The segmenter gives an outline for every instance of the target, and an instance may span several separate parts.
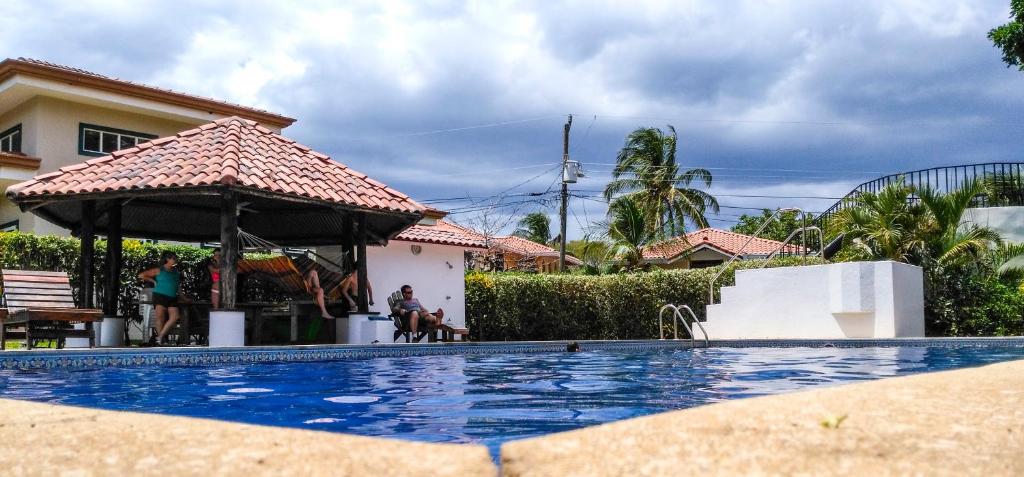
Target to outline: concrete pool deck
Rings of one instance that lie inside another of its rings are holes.
[[[909,376],[773,396],[724,402],[696,408],[637,418],[548,436],[505,443],[501,450],[502,473],[506,476],[764,475],[1024,475],[1024,360],[967,369]]]
[[[894,378],[774,396],[733,401],[628,420],[548,436],[506,443],[501,449],[502,476],[762,475],[767,474],[837,475],[1024,475],[1024,368],[1023,360],[967,369]],[[0,465],[3,475],[223,475],[252,477],[266,475],[448,475],[493,477],[499,473],[484,446],[420,443],[182,417],[109,411],[0,399]]]

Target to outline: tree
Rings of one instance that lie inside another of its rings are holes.
[[[934,264],[945,266],[961,264],[977,259],[1000,242],[999,234],[991,228],[963,222],[963,215],[977,197],[985,193],[984,183],[977,181],[969,183],[960,189],[945,194],[926,189],[918,190],[900,180],[888,185],[877,193],[864,192],[856,197],[855,205],[841,211],[837,216],[839,229],[872,259],[885,259],[927,266]]]
[[[541,212],[533,212],[523,217],[518,223],[514,235],[538,243],[546,245],[551,241],[550,224],[550,218],[545,214]]]
[[[607,222],[603,224],[607,231],[607,237],[610,243],[609,252],[609,258],[622,262],[623,268],[629,270],[643,268],[643,248],[657,241],[657,236],[648,226],[646,213],[634,196],[623,196],[612,202],[609,208]]]
[[[938,193],[930,189],[924,189],[919,192],[921,202],[930,217],[931,224],[927,231],[926,239],[930,250],[930,257],[945,265],[979,259],[995,246],[1001,244],[1001,238],[998,232],[991,228],[963,221],[964,212],[973,205],[977,197],[985,195],[986,187],[982,181],[972,181],[961,188],[945,194]]]
[[[1009,67],[1017,66],[1020,71],[1024,71],[1024,0],[1010,0],[1011,11],[1010,16],[1011,21],[1004,25],[995,28],[989,31],[988,36],[995,46],[1002,50],[1003,60]]]
[[[811,214],[805,213],[803,218],[799,217],[797,212],[792,212],[783,212],[762,231],[759,237],[778,241],[784,241],[790,234],[804,225],[804,218],[808,226],[814,222]],[[770,209],[763,209],[760,215],[742,214],[737,224],[732,227],[731,231],[747,235],[753,235],[775,212]],[[812,233],[807,238],[815,237]]]
[[[589,273],[599,273],[608,258],[610,249],[610,245],[606,242],[598,240],[591,240],[589,235],[580,240],[575,240],[567,242],[567,253],[568,253],[583,261],[585,270]]]
[[[715,198],[703,190],[690,187],[695,181],[709,188],[712,182],[712,175],[707,169],[695,168],[681,172],[676,160],[677,136],[675,129],[669,124],[670,135],[665,135],[659,128],[638,128],[627,136],[625,146],[619,151],[613,171],[613,180],[605,187],[604,196],[610,203],[623,197],[630,197],[643,213],[645,226],[658,237],[674,237],[685,232],[686,221],[690,221],[699,227],[707,227],[707,221],[704,215],[708,210],[719,212],[719,205]]]

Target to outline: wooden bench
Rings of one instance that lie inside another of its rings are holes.
[[[7,338],[24,339],[28,348],[32,348],[33,340],[48,339],[58,339],[58,347],[62,347],[66,338],[88,338],[90,347],[95,345],[93,323],[102,319],[103,315],[102,309],[76,309],[69,278],[65,272],[2,270],[0,274],[0,286],[2,286],[2,308],[0,308],[0,350],[5,349]],[[75,323],[85,323],[85,330],[73,329]]]

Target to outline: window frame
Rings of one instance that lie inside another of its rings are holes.
[[[13,147],[13,137],[12,140],[12,146],[11,151],[2,151],[2,147],[0,147],[0,151],[5,152],[20,153],[24,152],[22,147],[24,136],[22,130],[22,124],[20,123],[0,132],[0,145],[6,139],[16,134],[19,134],[17,151]]]
[[[119,145],[121,140],[120,136],[127,136],[136,138],[136,144],[142,139],[147,140],[140,142],[144,142],[155,139],[159,136],[151,134],[109,127],[86,123],[79,123],[78,154],[83,156],[98,157],[109,155],[112,152],[100,152],[87,150],[84,143],[85,137],[84,135],[86,130],[96,131],[102,134],[118,134],[117,141]],[[102,149],[103,138],[101,134],[100,141],[100,146]]]

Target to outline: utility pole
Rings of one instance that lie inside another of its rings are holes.
[[[562,177],[560,219],[560,239],[559,262],[559,272],[565,272],[566,235],[567,221],[568,185],[566,178],[569,158],[569,134],[572,122],[572,116],[570,113],[567,122],[564,126],[563,143]]]

